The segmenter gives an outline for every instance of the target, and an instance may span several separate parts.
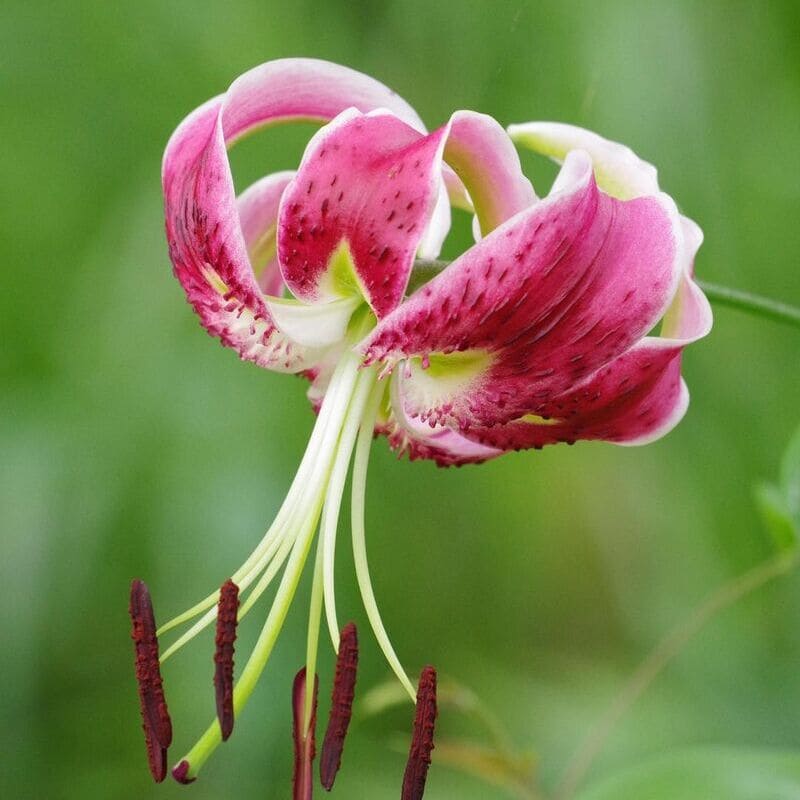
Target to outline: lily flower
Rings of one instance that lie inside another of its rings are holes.
[[[241,76],[222,94],[191,113],[172,135],[163,160],[163,183],[169,251],[176,275],[206,330],[243,358],[264,368],[307,376],[317,422],[285,500],[265,535],[226,585],[163,626],[158,635],[198,618],[161,656],[162,662],[218,617],[216,673],[218,716],[173,772],[180,781],[192,781],[242,711],[269,659],[316,538],[305,665],[294,687],[296,797],[310,797],[309,763],[314,751],[315,672],[323,609],[334,650],[341,654],[331,723],[346,730],[355,683],[354,628],[341,649],[335,598],[334,565],[338,518],[347,475],[352,463],[352,542],[358,586],[376,641],[413,702],[418,696],[381,622],[367,564],[364,507],[367,466],[373,435],[384,435],[394,450],[444,466],[483,462],[513,450],[592,438],[629,446],[656,440],[677,424],[687,409],[688,393],[680,374],[681,350],[711,329],[710,305],[693,279],[693,260],[703,235],[658,188],[655,169],[623,147],[582,129],[550,123],[519,124],[506,131],[490,116],[461,110],[431,134],[407,103],[379,82],[349,69],[317,60],[291,59],[267,63]],[[309,142],[297,171],[269,175],[236,196],[227,148],[257,127],[307,119],[324,124]],[[419,714],[402,796],[421,797],[433,742],[435,671],[426,667],[418,690],[427,710]],[[280,579],[260,636],[233,686],[234,630],[279,575]],[[476,243],[449,265],[435,261],[450,226],[450,205],[473,212]],[[540,200],[522,170],[514,141],[564,164],[548,194]],[[341,736],[328,732],[332,750],[323,757],[323,783],[329,789],[341,757]]]

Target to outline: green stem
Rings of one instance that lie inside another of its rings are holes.
[[[800,308],[747,292],[703,281],[698,281],[699,285],[713,303],[733,308],[800,328]]]

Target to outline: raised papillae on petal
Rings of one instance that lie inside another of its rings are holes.
[[[403,385],[405,378],[402,368],[392,377],[390,391],[391,400],[389,417],[378,429],[378,434],[385,434],[391,447],[399,456],[407,455],[410,460],[424,459],[433,461],[440,467],[457,466],[482,463],[503,454],[504,450],[488,445],[483,444],[446,425],[431,425],[406,413],[402,399],[404,395]]]
[[[165,779],[167,767],[166,760],[167,752],[172,740],[172,725],[164,694],[159,663],[159,652],[154,615],[149,590],[144,582],[138,579],[133,581],[131,586],[129,611],[132,623],[132,637],[135,649],[136,673],[149,766],[154,780],[159,783]]]
[[[622,202],[597,190],[590,160],[584,152],[570,153],[549,197],[512,218],[464,254],[377,326],[361,346],[368,363],[409,359],[402,401],[406,412],[432,424],[452,424],[464,429],[502,424],[546,408],[550,402],[626,351],[659,321],[676,292],[684,261],[682,233],[675,205],[665,194]]]
[[[255,128],[275,122],[301,119],[327,121],[351,106],[364,111],[384,107],[416,129],[425,130],[418,117],[406,102],[375,80],[345,67],[310,59],[288,59],[266,63],[236,80],[225,95],[215,98],[188,115],[172,136],[165,151],[162,174],[168,244],[175,273],[207,330],[246,359],[274,369],[295,372],[308,368],[319,355],[292,341],[277,328],[261,293],[274,285],[261,283],[254,271],[270,263],[251,265],[250,256],[259,257],[253,233],[265,220],[246,219],[243,231],[225,147]],[[267,195],[278,187],[261,187]],[[261,197],[265,203],[275,198]]]
[[[380,112],[364,115],[354,110],[344,113],[316,134],[309,144],[296,177],[283,195],[279,219],[278,252],[285,282],[297,297],[308,302],[325,302],[352,295],[362,295],[379,318],[394,309],[403,297],[415,255],[439,194],[444,130],[424,136],[392,114]]]

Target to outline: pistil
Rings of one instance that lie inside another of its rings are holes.
[[[315,733],[318,686],[318,679],[315,675],[313,682],[313,691],[308,691],[307,671],[303,667],[295,677],[292,697],[294,753],[293,800],[311,800],[313,783],[312,765],[316,754]],[[305,723],[306,707],[310,704],[311,712],[308,724]]]
[[[296,497],[284,537],[274,559],[266,567],[266,571],[240,608],[238,616],[240,621],[288,558],[275,598],[261,633],[233,691],[233,712],[238,714],[247,701],[271,654],[299,582],[327,494],[332,474],[337,464],[344,463],[345,475],[367,400],[376,379],[375,370],[360,370],[360,359],[354,354],[346,354],[334,374],[312,437],[315,460],[304,459],[299,472],[304,472],[304,482],[293,482],[293,490],[297,487]],[[194,777],[201,766],[222,740],[220,726],[214,721],[184,759],[189,764],[185,777]],[[312,622],[309,629],[309,655],[316,661],[316,636]],[[315,672],[315,664],[310,662],[307,666],[310,676]],[[309,476],[302,467],[307,464],[310,468]],[[318,427],[323,433],[316,436]]]
[[[413,701],[418,696],[397,657],[379,615],[368,572],[364,526],[364,498],[367,463],[378,410],[387,387],[379,381],[378,367],[363,367],[360,355],[346,350],[333,374],[305,453],[286,498],[269,530],[242,566],[215,592],[164,626],[163,631],[201,614],[200,618],[163,653],[162,662],[216,618],[215,684],[217,717],[172,772],[179,783],[191,782],[215,748],[231,734],[234,722],[248,700],[269,659],[297,589],[319,523],[320,527],[310,604],[305,668],[294,687],[295,745],[302,754],[302,769],[296,774],[295,797],[310,797],[310,760],[313,756],[313,732],[316,709],[316,691],[305,691],[306,683],[317,686],[316,665],[323,604],[333,645],[338,654],[334,700],[321,769],[322,784],[330,789],[340,764],[344,738],[351,715],[357,657],[355,626],[346,626],[340,639],[334,596],[334,564],[336,533],[347,474],[353,461],[353,549],[357,577],[367,615],[382,651]],[[234,685],[233,660],[237,626],[276,577],[282,573],[273,602],[252,652]],[[149,722],[152,773],[163,776],[166,747]],[[351,332],[354,341],[360,339],[370,318],[365,313]],[[148,658],[158,667],[157,646]],[[151,632],[154,641],[156,632],[154,623]],[[241,594],[248,591],[240,606]]]

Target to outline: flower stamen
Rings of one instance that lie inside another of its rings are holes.
[[[172,725],[164,694],[159,664],[158,643],[152,603],[148,588],[143,581],[136,579],[131,585],[129,612],[132,622],[132,638],[135,646],[136,674],[149,764],[152,776],[157,783],[163,781],[166,775],[166,755],[172,739]]]
[[[431,666],[425,666],[420,676],[417,694],[417,701],[413,732],[407,765],[405,769],[401,800],[422,800],[428,771],[431,761],[431,754],[434,747],[433,741],[435,721],[437,714],[436,691],[437,671]]]
[[[217,714],[223,742],[228,739],[233,729],[234,721],[233,695],[234,649],[237,632],[237,613],[239,605],[239,587],[229,578],[221,587],[218,605],[215,643],[216,649],[214,657],[215,667],[214,685],[215,689]]]
[[[337,658],[330,713],[320,757],[320,776],[323,787],[330,792],[340,767],[344,743],[351,718],[358,664],[358,642],[356,625],[351,622],[342,629]]]

